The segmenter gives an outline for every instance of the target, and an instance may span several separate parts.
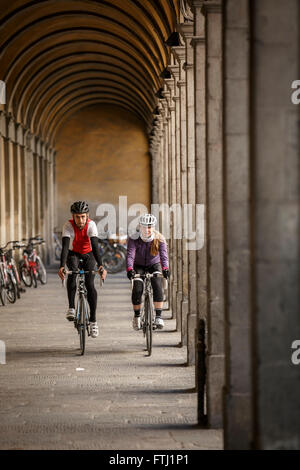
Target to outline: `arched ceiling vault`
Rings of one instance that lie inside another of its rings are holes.
[[[81,108],[94,103],[106,103],[116,104],[136,114],[149,129],[152,121],[152,114],[157,102],[155,94],[162,85],[161,73],[167,65],[170,52],[165,42],[175,29],[179,11],[179,0],[43,0],[26,1],[22,0],[15,0],[11,2],[0,0],[0,79],[6,82],[6,92],[7,98],[6,111],[12,114],[17,121],[21,122],[35,134],[51,145],[55,145],[55,136],[58,128],[67,117]]]

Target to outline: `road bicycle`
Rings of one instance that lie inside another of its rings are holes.
[[[54,249],[55,257],[56,260],[60,260],[61,256],[62,249],[62,245],[57,234],[58,233],[53,232]]]
[[[23,260],[21,260],[19,264],[19,268],[20,274],[25,286],[30,287],[33,285],[36,289],[38,279],[42,284],[46,284],[47,280],[47,275],[45,267],[40,257],[36,251],[35,246],[40,245],[45,243],[43,239],[39,236],[38,236],[27,239],[22,239],[22,242],[26,242],[25,248],[23,252]]]
[[[110,244],[110,241],[106,239],[99,239],[99,248],[103,266],[108,273],[114,274],[119,272],[125,269],[126,261],[126,250],[124,254],[124,248],[120,249],[120,245],[114,242]]]
[[[135,274],[132,280],[132,288],[134,280],[138,280],[144,284],[143,291],[142,301],[141,316],[141,329],[146,340],[146,349],[148,353],[148,356],[151,356],[152,350],[152,334],[156,327],[154,323],[154,315],[153,292],[151,282],[151,277],[159,277],[163,278],[163,275],[159,271],[153,272],[155,273]]]
[[[21,292],[25,292],[25,290],[22,286],[21,283],[21,279],[18,270],[17,264],[13,256],[13,251],[21,248],[25,245],[20,244],[18,241],[9,241],[6,246],[11,245],[12,245],[5,253],[5,257],[9,271],[12,272],[13,276],[13,282],[14,282],[16,286],[16,290],[17,298],[20,299],[20,296]]]
[[[14,271],[11,264],[7,263],[7,252],[5,250],[10,242],[8,242],[4,247],[0,248],[0,299],[3,306],[6,305],[6,299],[11,303],[15,302],[17,298],[17,282]]]
[[[90,274],[97,274],[97,271],[90,270],[86,271],[80,268],[77,270],[70,271],[65,269],[65,274],[72,274],[77,276],[76,281],[76,292],[77,300],[75,312],[74,326],[77,330],[79,335],[80,341],[80,347],[81,355],[84,355],[85,351],[86,341],[86,335],[90,337],[90,326],[89,305],[87,299],[87,291],[85,283],[85,275],[89,273]],[[102,280],[100,276],[100,286],[102,286]],[[80,264],[81,266],[82,261],[80,259]]]

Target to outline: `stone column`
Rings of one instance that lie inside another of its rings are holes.
[[[27,177],[26,172],[25,137],[25,131],[24,127],[20,123],[19,132],[18,143],[20,155],[20,160],[21,182],[21,215],[21,238],[28,238],[28,220],[27,199],[28,195],[27,194]]]
[[[48,159],[48,169],[49,191],[49,224],[50,248],[51,246],[50,253],[50,258],[49,263],[52,264],[55,260],[55,256],[53,242],[53,232],[56,227],[55,218],[55,210],[54,187],[54,169],[53,156],[54,152],[52,148],[49,146],[47,155]]]
[[[54,225],[56,228],[58,223],[57,212],[57,196],[56,169],[56,156],[57,154],[55,150],[53,148],[52,153],[52,167],[53,177],[52,175],[53,181],[53,202],[54,210]]]
[[[35,223],[33,236],[41,235],[41,216],[40,218],[41,212],[41,181],[40,158],[40,143],[39,138],[35,137],[34,142],[33,166],[34,170],[34,184],[35,186],[34,201]]]
[[[15,218],[15,239],[20,241],[23,237],[23,215],[22,208],[23,210],[22,199],[22,165],[23,139],[23,130],[21,124],[16,124],[15,127],[15,142],[16,140],[15,149],[15,204],[14,208],[15,212],[14,220]]]
[[[207,193],[207,166],[206,143],[206,118],[205,114],[206,106],[206,68],[205,33],[205,19],[201,11],[204,0],[193,0],[191,5],[194,13],[194,35],[191,42],[194,49],[194,76],[195,98],[195,153],[196,203],[204,207],[204,244],[196,251],[197,261],[197,292],[198,318],[197,327],[200,325],[199,319],[204,321],[205,328],[207,336],[208,286],[208,264],[207,223],[205,215],[207,208],[206,191]],[[204,387],[199,386],[198,393],[198,410],[202,409],[201,414],[206,414],[206,403],[212,398],[205,396]],[[205,382],[205,370],[198,370],[203,361],[197,352],[196,361],[196,384],[199,384],[199,379]],[[206,419],[204,416],[197,416],[201,422]],[[200,240],[202,236],[201,232],[197,234]],[[197,340],[200,333],[197,328]],[[199,354],[203,354],[200,349]],[[199,226],[196,229],[201,230]]]
[[[163,173],[164,177],[163,184],[164,189],[163,194],[163,203],[168,204],[169,202],[169,145],[169,115],[167,99],[161,99],[163,122],[164,139],[163,168]]]
[[[299,128],[300,108],[291,101],[293,81],[299,79],[299,61],[300,5],[298,0],[291,0],[287,2],[259,0],[250,3],[251,23],[251,60],[251,112],[251,166],[253,198],[253,275],[254,289],[252,326],[254,407],[254,447],[261,449],[300,449],[300,366],[292,363],[292,343],[300,338],[300,246],[299,242],[300,214],[300,168],[299,164],[300,142]]]
[[[169,249],[169,258],[171,277],[169,285],[170,301],[170,305],[173,319],[177,316],[176,309],[177,305],[176,301],[177,283],[177,271],[175,267],[177,258],[176,245],[176,240],[174,240],[174,224],[176,221],[173,211],[176,200],[176,151],[175,128],[176,124],[175,119],[175,106],[173,99],[175,89],[174,78],[169,79],[165,79],[165,83],[169,92],[164,94],[168,102],[168,109],[170,118],[169,121],[169,205],[172,210],[170,214],[170,235],[168,251]]]
[[[207,381],[207,393],[208,399],[207,406],[208,424],[213,427],[222,427],[223,423],[222,412],[222,390],[224,383],[224,262],[223,189],[223,131],[222,114],[223,110],[222,69],[223,65],[222,48],[222,1],[205,1],[202,8],[206,21],[206,88],[206,94],[207,140],[206,144],[207,164],[207,244],[209,260],[208,268],[208,317],[207,366],[208,370]]]
[[[164,168],[163,164],[164,160],[164,132],[163,117],[161,113],[159,116],[158,114],[158,121],[159,125],[158,129],[159,145],[158,149],[159,159],[159,165],[160,169],[159,176],[159,195],[158,200],[160,205],[163,201],[164,197],[163,193],[164,191],[164,180],[163,182],[164,174]],[[160,107],[160,112],[162,112],[162,110]]]
[[[6,118],[4,112],[0,110],[0,237],[1,245],[5,244],[7,239],[6,232],[7,221],[6,214],[6,153],[6,141],[5,143],[6,135]]]
[[[175,238],[176,248],[176,265],[175,265],[177,280],[176,301],[176,329],[181,331],[181,314],[182,292],[182,243],[181,236],[182,238],[181,229],[182,216],[181,199],[181,166],[180,143],[180,101],[179,90],[177,86],[179,79],[179,65],[167,66],[174,78],[174,93],[173,100],[175,107],[175,175],[174,175],[176,183],[175,188],[175,202],[179,208],[179,219],[176,219],[174,226],[173,237]]]
[[[224,84],[224,95],[226,104],[224,115],[224,149],[226,157],[224,163],[225,189],[226,267],[226,296],[225,325],[226,365],[224,397],[224,433],[225,449],[251,449],[253,420],[252,411],[252,400],[251,325],[251,233],[250,229],[251,213],[250,163],[249,90],[250,71],[249,62],[250,53],[249,42],[249,0],[229,0],[226,5],[224,30],[225,34],[224,51],[225,55]]]
[[[6,154],[6,163],[5,167],[6,171],[5,175],[6,183],[5,187],[6,189],[6,209],[7,237],[7,241],[14,240],[15,238],[15,222],[14,218],[15,192],[15,180],[14,176],[15,164],[15,123],[12,117],[10,115],[7,119],[7,129],[8,127]]]
[[[25,153],[25,169],[26,179],[27,207],[26,211],[28,220],[28,227],[27,236],[29,237],[34,236],[35,232],[35,193],[36,191],[34,175],[34,164],[33,160],[34,140],[33,136],[28,129],[25,132],[25,140],[26,144]]]
[[[183,210],[185,204],[187,204],[187,133],[186,126],[187,128],[186,119],[186,73],[183,67],[186,57],[186,51],[184,46],[171,47],[179,66],[179,79],[177,83],[177,86],[179,90],[180,103],[180,155],[181,193],[181,206]],[[181,346],[187,345],[187,325],[188,303],[188,255],[183,236],[181,240],[182,262],[181,267],[182,273],[181,277],[182,281],[182,288],[181,319]],[[181,226],[183,227],[183,212],[182,214]]]
[[[184,220],[189,227],[185,227],[187,239],[186,245],[188,260],[188,273],[189,303],[187,321],[187,361],[188,365],[195,365],[195,333],[197,321],[197,291],[196,268],[196,251],[192,246],[194,241],[191,237],[191,234],[194,230],[196,226],[195,219],[196,212],[195,207],[195,140],[194,99],[194,80],[193,57],[193,49],[190,43],[193,36],[194,27],[193,22],[180,23],[180,31],[186,44],[186,60],[184,67],[186,74],[186,117],[187,123],[186,127],[187,135],[187,202],[190,207]]]

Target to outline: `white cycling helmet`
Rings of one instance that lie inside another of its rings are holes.
[[[155,216],[151,214],[144,214],[140,217],[139,222],[139,224],[143,226],[155,226],[157,222],[157,220]]]

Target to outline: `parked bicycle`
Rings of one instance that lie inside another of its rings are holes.
[[[10,242],[8,242],[4,247],[0,248],[0,299],[3,306],[6,305],[6,299],[11,303],[15,302],[17,298],[17,294],[18,290],[17,285],[16,274],[13,267],[11,262],[9,261],[10,257],[11,250],[6,250],[6,249]]]
[[[100,252],[102,259],[102,264],[108,273],[114,274],[121,271],[125,269],[126,261],[126,249],[122,246],[117,243],[111,243],[106,239],[99,239],[99,246]]]
[[[85,275],[89,273],[92,274],[97,274],[99,271],[86,271],[81,268],[82,264],[82,260],[80,260],[79,270],[72,271],[66,270],[65,273],[69,275],[70,274],[75,274],[77,277],[76,281],[77,283],[76,291],[77,297],[77,302],[75,312],[74,326],[77,330],[79,335],[80,341],[80,347],[81,355],[84,355],[85,351],[86,339],[86,335],[90,336],[90,328],[89,305],[87,299],[87,291],[85,283]],[[102,280],[100,276],[100,286],[102,286]]]
[[[25,248],[23,252],[23,260],[21,260],[19,264],[19,268],[20,274],[25,286],[30,287],[33,285],[36,289],[38,279],[42,284],[46,284],[47,280],[47,275],[45,267],[40,257],[37,253],[35,246],[40,245],[46,242],[39,236],[28,238],[21,241],[26,242]]]
[[[58,233],[53,232],[54,249],[55,259],[59,261],[61,257],[62,245],[60,240],[57,234]]]
[[[22,292],[26,292],[26,291],[22,286],[21,280],[18,269],[17,264],[13,256],[13,251],[21,248],[25,245],[23,244],[22,244],[17,241],[9,241],[6,246],[12,245],[5,253],[5,257],[7,264],[8,268],[13,274],[13,281],[15,280],[17,298],[20,299],[20,295]]]
[[[154,315],[153,294],[151,282],[151,277],[164,277],[159,271],[157,271],[151,274],[150,273],[140,274],[135,274],[132,280],[132,286],[135,279],[140,279],[140,281],[144,283],[143,294],[142,298],[141,321],[141,329],[146,340],[146,349],[148,352],[148,356],[151,356],[152,350],[152,334],[156,327],[154,323]]]

